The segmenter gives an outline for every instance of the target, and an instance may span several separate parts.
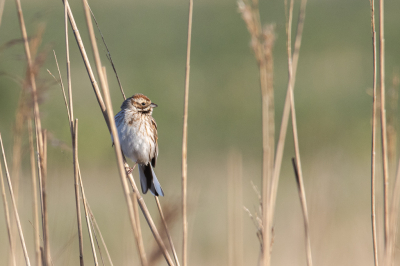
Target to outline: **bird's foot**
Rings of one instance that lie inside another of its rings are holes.
[[[126,170],[128,175],[132,173],[132,172],[135,168],[137,164],[137,163],[132,167],[127,168],[127,170]]]

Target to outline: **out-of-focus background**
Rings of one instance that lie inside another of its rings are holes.
[[[370,201],[370,178],[372,63],[371,29],[369,1],[353,0],[309,0],[295,88],[295,95],[300,145],[310,219],[311,243],[315,265],[373,265]],[[194,2],[189,112],[188,160],[189,240],[189,265],[228,265],[228,218],[229,158],[240,153],[242,160],[243,204],[253,213],[258,209],[258,199],[251,182],[260,190],[262,149],[261,128],[261,101],[257,66],[250,45],[250,37],[234,0],[204,1]],[[152,113],[158,124],[160,150],[156,172],[165,192],[162,204],[177,211],[169,226],[175,243],[181,255],[181,220],[179,203],[181,190],[181,148],[184,78],[186,51],[188,1],[179,0],[161,1],[97,0],[90,3],[108,46],[126,94],[143,93],[160,106]],[[34,35],[40,27],[44,27],[43,39],[38,51],[47,51],[47,57],[37,80],[43,87],[40,108],[43,126],[50,133],[48,164],[48,193],[51,253],[54,265],[78,265],[78,253],[70,132],[61,91],[46,69],[57,75],[52,49],[57,53],[64,82],[66,78],[63,5],[61,1],[38,0],[21,2],[29,35]],[[79,158],[87,197],[108,245],[115,265],[140,265],[123,195],[109,135],[95,97],[73,35],[70,30],[71,68],[75,117],[79,119]],[[303,222],[295,180],[290,160],[294,155],[291,132],[289,128],[277,200],[272,259],[272,265],[306,265]],[[20,79],[24,79],[26,64],[22,43],[0,50],[0,128],[10,166],[12,161],[13,131],[18,100],[21,90]],[[274,52],[274,79],[277,133],[280,125],[287,82],[287,67],[284,1],[260,1],[261,23],[275,23],[277,36]],[[400,5],[399,1],[387,0],[385,5],[386,75],[388,114],[395,129],[398,121],[397,102],[397,89],[392,80],[399,72],[400,52]],[[23,157],[21,168],[18,205],[30,256],[34,258],[28,138],[25,133],[23,143]],[[259,249],[255,226],[241,206],[234,206],[235,212],[242,222],[244,234],[235,236],[243,253],[243,265],[257,265]],[[14,2],[6,1],[0,29],[0,46],[21,36]],[[71,7],[91,60],[92,56],[81,1],[71,1]],[[112,95],[114,113],[118,112],[122,99],[114,74],[101,48]],[[0,264],[7,265],[8,243],[3,209],[1,205],[0,232]],[[378,179],[378,226],[379,244],[382,248],[382,184]],[[142,219],[145,248],[150,253],[155,244],[150,232]],[[144,197],[156,221],[158,216],[153,197],[149,194]],[[91,264],[89,241],[85,228],[85,262]],[[395,169],[396,154],[390,164],[392,185]],[[381,178],[381,166],[377,170]],[[299,4],[296,0],[295,14]]]

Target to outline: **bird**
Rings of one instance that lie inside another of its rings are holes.
[[[122,103],[120,111],[115,116],[115,123],[117,128],[118,136],[123,154],[136,164],[128,170],[128,173],[132,172],[134,168],[138,165],[141,187],[143,194],[146,194],[148,190],[155,196],[164,196],[164,193],[160,184],[155,174],[154,169],[156,165],[158,153],[158,142],[157,125],[152,115],[153,109],[159,106],[152,102],[149,98],[142,94],[138,93],[127,99]]]

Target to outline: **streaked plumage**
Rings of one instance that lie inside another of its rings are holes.
[[[123,102],[120,112],[116,114],[115,119],[116,125],[121,146],[124,155],[133,161],[138,164],[140,178],[142,190],[144,194],[150,189],[153,195],[158,196],[164,196],[163,191],[154,172],[153,167],[155,167],[158,154],[158,149],[157,124],[152,116],[153,108],[158,107],[149,98],[141,94],[135,94]]]

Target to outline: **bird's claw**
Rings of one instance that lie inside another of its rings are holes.
[[[132,167],[127,168],[127,173],[128,175],[131,174],[134,169],[135,169],[136,165],[136,164]]]

